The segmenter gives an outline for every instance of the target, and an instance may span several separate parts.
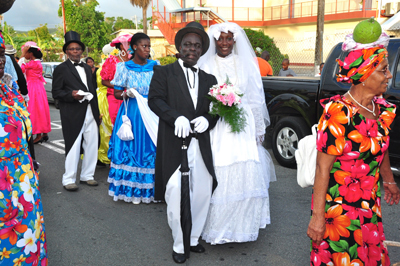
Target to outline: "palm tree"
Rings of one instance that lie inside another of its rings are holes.
[[[151,1],[152,0],[130,0],[130,1],[133,6],[137,6],[141,8],[142,8],[143,14],[142,12],[143,18],[143,31],[146,35],[147,33],[147,9]]]

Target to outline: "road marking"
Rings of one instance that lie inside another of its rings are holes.
[[[57,121],[52,121],[51,124],[52,127],[51,128],[52,130],[57,129],[62,129],[62,127],[60,123],[61,123],[61,120],[55,120]]]
[[[54,146],[54,145],[49,144],[45,142],[38,144],[41,145],[60,154],[65,154],[65,150]]]
[[[65,144],[63,142],[65,141],[62,139],[60,140],[55,140],[50,142],[53,143],[55,145],[59,146],[63,148],[65,148]]]

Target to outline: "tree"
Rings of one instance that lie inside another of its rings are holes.
[[[84,1],[76,0],[64,0],[65,12],[65,16],[67,31],[73,30],[79,33],[82,41],[88,48],[99,50],[100,49],[111,40],[110,33],[107,26],[105,22],[104,12],[100,12],[95,10],[99,3],[95,0],[88,0]],[[61,3],[58,12],[59,17],[62,17]]]
[[[28,36],[32,36],[43,41],[49,41],[53,40],[53,38],[50,33],[46,23],[45,25],[42,25],[33,30],[28,31]]]
[[[142,8],[143,16],[143,31],[146,35],[147,33],[147,9],[151,1],[152,0],[130,0],[130,1],[133,6],[137,6],[141,8]]]
[[[269,62],[275,74],[278,73],[281,67],[282,60],[285,58],[282,54],[279,49],[275,44],[272,38],[264,34],[265,33],[261,30],[257,31],[249,29],[244,29],[249,40],[254,50],[256,50],[256,48],[260,48],[263,51],[267,50],[270,54],[270,58]]]
[[[114,32],[119,30],[122,29],[134,29],[135,27],[135,25],[131,20],[123,18],[124,17],[117,17],[117,18],[114,25]]]

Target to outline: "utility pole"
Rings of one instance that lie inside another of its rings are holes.
[[[325,0],[318,0],[318,4],[317,23],[316,39],[315,52],[315,58],[314,62],[315,66],[315,75],[319,73],[319,66],[323,61],[323,43],[324,23],[324,16],[325,4]]]

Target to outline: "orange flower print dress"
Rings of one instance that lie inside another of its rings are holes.
[[[359,108],[354,105],[343,96],[338,95],[328,99],[320,100],[324,110],[318,125],[317,149],[321,152],[337,156],[331,171],[328,189],[327,189],[325,210],[326,230],[321,245],[316,245],[311,242],[311,251],[310,264],[315,266],[326,265],[373,266],[378,265],[389,266],[390,262],[387,250],[383,245],[385,238],[382,224],[381,209],[381,196],[379,178],[379,168],[389,144],[389,130],[395,116],[395,106],[380,98],[374,98],[374,102],[378,104],[379,118],[375,120],[366,118],[357,112]]]

